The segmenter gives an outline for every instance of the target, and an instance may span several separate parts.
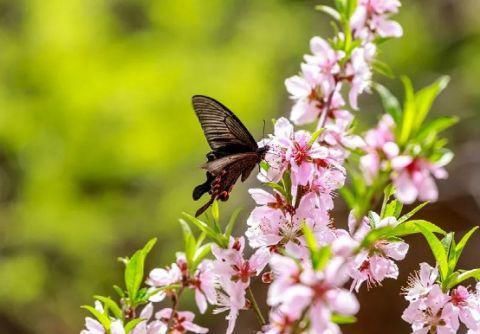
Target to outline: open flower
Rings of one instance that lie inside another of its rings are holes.
[[[437,162],[431,162],[424,158],[402,155],[392,159],[392,167],[394,170],[393,179],[396,190],[396,197],[402,202],[406,204],[412,204],[417,198],[421,201],[436,201],[438,198],[438,189],[434,179],[445,179],[448,175],[447,171],[442,167],[450,161],[446,160]]]
[[[359,38],[366,41],[372,41],[378,36],[384,38],[393,37],[397,38],[403,36],[403,29],[398,23],[389,19],[390,15],[397,13],[400,6],[400,1],[396,0],[360,0],[359,4],[351,18],[350,24],[356,38]]]
[[[310,328],[313,333],[338,333],[338,326],[332,322],[331,317],[333,313],[345,315],[352,315],[356,313],[359,307],[358,302],[354,295],[342,287],[348,278],[343,269],[344,260],[340,258],[332,258],[323,271],[316,271],[306,262],[302,262],[301,268],[295,260],[283,257],[279,255],[273,255],[270,264],[276,274],[269,291],[268,304],[273,307],[285,317],[294,321],[300,319],[303,314],[307,315],[310,322]]]
[[[360,251],[354,258],[350,265],[350,275],[353,279],[352,286],[358,292],[363,283],[367,282],[368,287],[374,286],[380,284],[384,279],[389,278],[397,279],[399,272],[398,267],[394,261],[399,261],[404,259],[409,248],[408,244],[402,241],[396,241],[378,240],[367,249]],[[359,226],[351,212],[349,218],[350,233],[353,235],[353,239],[360,243],[363,239],[372,229],[372,225],[378,228],[389,226],[396,226],[398,223],[394,217],[387,217],[381,220],[377,213],[372,212],[370,215],[373,221],[366,219],[361,220]]]

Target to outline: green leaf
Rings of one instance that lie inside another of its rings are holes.
[[[340,325],[345,324],[351,324],[356,322],[357,320],[358,319],[354,316],[344,315],[334,313],[331,317],[331,321],[335,323]]]
[[[402,216],[398,219],[398,222],[401,223],[406,221],[412,217],[414,215],[426,205],[430,202],[424,202],[422,203],[406,214]]]
[[[266,185],[275,190],[276,190],[283,195],[285,195],[285,189],[280,185],[276,183],[272,182],[268,182],[264,184]]]
[[[330,16],[337,21],[340,21],[341,19],[340,13],[338,11],[331,7],[323,5],[317,5],[315,8],[315,9],[324,13]]]
[[[480,269],[474,269],[466,271],[460,273],[450,280],[447,286],[448,290],[468,279],[473,278],[477,280],[480,280]]]
[[[444,235],[447,233],[442,229],[433,223],[423,220],[413,220],[404,222],[394,227],[392,232],[392,236],[401,237],[414,234],[421,233],[421,231],[417,225],[419,224],[421,225],[430,232]]]
[[[416,136],[416,141],[421,144],[425,141],[434,139],[439,133],[458,123],[458,117],[452,116],[446,116],[444,117],[440,117],[433,120],[421,127]]]
[[[270,165],[264,160],[262,160],[259,165],[261,169],[266,170],[264,171],[268,171],[270,169]]]
[[[361,246],[359,247],[363,248],[367,248],[367,249],[374,243],[378,240],[380,240],[387,239],[392,233],[394,229],[392,226],[383,226],[385,227],[376,228],[368,232],[367,234],[362,241]]]
[[[119,319],[123,319],[123,313],[121,309],[116,302],[109,297],[97,296],[99,295],[95,296],[94,297],[94,298],[100,301],[111,310],[115,318]]]
[[[193,263],[195,268],[206,256],[210,254],[212,244],[210,243],[203,245],[196,250],[193,260],[194,260]]]
[[[475,226],[466,233],[462,238],[459,243],[455,246],[454,250],[455,258],[455,267],[457,263],[463,251],[463,250],[471,237],[477,230],[480,227],[476,226]]]
[[[193,262],[193,260],[196,249],[197,244],[189,225],[183,219],[179,219],[179,222],[182,228],[183,236],[184,237],[185,255],[187,262],[190,266]]]
[[[229,221],[225,229],[225,231],[224,235],[226,236],[227,240],[230,239],[233,229],[237,221],[237,219],[241,211],[240,207],[239,209],[238,207],[232,214],[230,217]]]
[[[401,146],[402,145],[406,144],[414,127],[414,125],[416,118],[416,108],[414,92],[413,86],[411,81],[407,76],[402,76],[401,80],[402,80],[404,86],[405,94],[405,99],[404,104],[402,122],[401,120],[400,134],[398,140]]]
[[[382,217],[393,217],[398,218],[403,208],[403,204],[397,200],[394,200],[387,204]]]
[[[453,250],[452,249],[452,243],[454,243],[454,234],[455,233],[451,232],[447,234],[441,239],[441,242],[444,248],[445,252],[447,256],[448,261],[450,264],[450,256]],[[450,266],[449,264],[449,268],[450,270]]]
[[[391,115],[398,127],[402,117],[402,110],[400,105],[396,97],[385,87],[377,83],[376,82],[373,86],[379,95],[381,99],[385,112]]]
[[[126,334],[130,333],[138,324],[147,320],[140,318],[135,318],[137,319],[133,319],[126,324],[124,328]]]
[[[196,226],[209,237],[217,243],[223,247],[226,247],[228,244],[228,240],[225,239],[223,235],[221,235],[214,230],[208,225],[204,222],[195,217],[192,216],[187,213],[184,212],[183,215],[189,221]]]
[[[87,310],[88,310],[101,324],[107,331],[110,329],[110,325],[111,323],[110,319],[107,314],[103,313],[99,311],[93,307],[88,305],[84,305],[80,307]]]
[[[434,234],[421,224],[417,223],[418,228],[423,235],[429,245],[438,265],[441,278],[444,280],[448,275],[448,261],[447,254],[442,243]]]
[[[303,232],[306,243],[308,247],[311,252],[317,252],[319,248],[314,234],[312,230],[308,225],[304,224],[303,227]]]
[[[136,299],[138,290],[143,282],[144,272],[144,265],[145,259],[157,240],[155,237],[146,244],[144,248],[135,252],[133,256],[127,261],[124,275],[125,279],[125,284],[130,298],[133,302]]]
[[[374,59],[373,64],[372,63],[374,71],[386,77],[393,79],[395,76],[395,75],[389,65],[377,59]]]
[[[311,146],[314,144],[320,135],[320,134],[326,129],[323,128],[319,129],[313,133],[309,141],[308,145]]]
[[[211,212],[214,222],[217,223],[219,222],[220,216],[218,201],[214,201],[211,207]]]
[[[119,297],[123,298],[125,297],[125,293],[119,286],[115,285],[113,285],[113,287],[116,292],[119,296]]]
[[[442,76],[432,84],[424,88],[417,93],[415,97],[416,114],[415,121],[413,125],[413,131],[416,131],[422,124],[431,108],[434,101],[437,97],[446,87],[450,79],[448,76]]]
[[[317,251],[315,256],[316,258],[316,264],[313,269],[320,270],[318,271],[323,270],[328,263],[330,259],[332,254],[331,247],[327,245],[322,247],[318,250]]]
[[[384,190],[384,195],[383,202],[382,204],[380,217],[383,218],[387,217],[385,215],[385,213],[386,207],[391,196],[395,193],[395,189],[393,185],[391,184],[389,184]]]

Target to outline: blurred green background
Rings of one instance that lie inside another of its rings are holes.
[[[259,139],[262,134],[263,121],[286,114],[290,106],[282,80],[298,71],[302,55],[308,51],[308,40],[315,35],[330,36],[331,32],[327,17],[312,8],[321,1],[284,0],[182,0],[0,0],[0,333],[79,333],[86,313],[78,306],[91,303],[93,294],[113,295],[111,284],[120,283],[122,266],[114,259],[131,253],[154,235],[159,241],[149,261],[149,268],[168,264],[181,244],[181,231],[176,221],[182,211],[192,212],[200,205],[191,200],[191,189],[205,177],[199,167],[208,148],[189,103],[193,94],[211,95],[231,107]],[[453,81],[434,108],[435,114],[457,114],[463,122],[449,133],[458,158],[450,167],[451,179],[441,184],[442,199],[425,213],[444,227],[462,231],[478,221],[480,197],[480,25],[478,0],[403,0],[402,12],[397,18],[405,28],[405,37],[382,45],[381,59],[389,63],[397,74],[410,74],[418,86],[428,83],[441,74],[451,74]],[[428,251],[419,240],[412,240],[418,249],[403,265],[400,282],[386,282],[386,289],[361,296],[364,306],[359,323],[347,330],[353,333],[406,333],[408,327],[398,318],[405,306],[398,294],[398,286],[419,261],[429,257]],[[246,207],[244,217],[252,206],[246,192],[247,185],[238,186],[232,199],[221,207],[225,214],[238,206]],[[364,124],[372,124],[379,111],[376,96],[361,98],[362,111],[358,116]],[[465,266],[474,265],[478,248],[472,247],[464,262]],[[237,333],[249,332],[251,317],[247,315]],[[381,79],[395,91],[402,92],[397,81]],[[211,333],[221,333],[225,329],[222,322]],[[346,219],[340,203],[338,216]],[[202,318],[201,324],[209,323],[214,319]],[[399,301],[385,304],[391,298]]]

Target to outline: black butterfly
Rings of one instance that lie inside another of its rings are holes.
[[[223,201],[228,200],[231,191],[234,185],[240,176],[243,183],[248,178],[255,166],[263,160],[268,149],[268,146],[258,147],[257,143],[250,133],[238,118],[229,109],[219,102],[207,96],[195,95],[192,99],[193,107],[199,120],[206,138],[212,150],[207,155],[207,162],[201,167],[207,170],[206,175],[207,179],[206,182],[196,187],[193,192],[193,199],[197,200],[201,198],[203,194],[208,193],[212,196],[209,201],[196,212],[196,218],[200,215],[217,199]]]

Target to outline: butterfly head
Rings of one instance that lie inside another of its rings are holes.
[[[264,145],[266,146],[259,147],[256,152],[258,156],[259,160],[259,161],[264,160],[265,157],[267,152],[268,152],[270,148],[268,145]]]

